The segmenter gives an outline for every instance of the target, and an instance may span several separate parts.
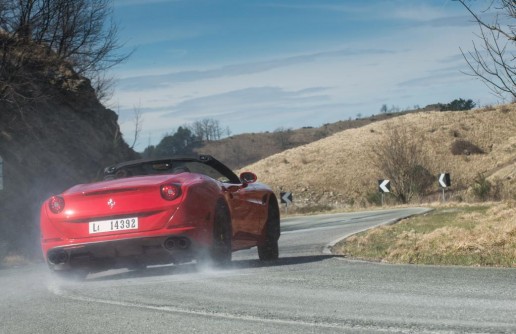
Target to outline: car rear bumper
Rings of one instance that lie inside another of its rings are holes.
[[[47,250],[45,257],[50,268],[57,271],[80,268],[84,268],[91,272],[115,268],[135,268],[148,265],[188,262],[195,258],[198,250],[203,247],[195,237],[194,230],[189,233],[173,234],[154,236],[143,236],[113,240],[76,243],[61,245],[55,245]]]

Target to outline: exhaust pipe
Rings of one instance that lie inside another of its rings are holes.
[[[173,238],[167,238],[164,243],[164,247],[168,250],[172,250],[176,245],[175,239]]]
[[[189,247],[190,243],[188,239],[186,238],[179,238],[178,243],[178,247],[182,249],[187,249]]]
[[[183,250],[189,248],[190,244],[190,240],[188,238],[184,237],[171,237],[167,239],[166,239],[164,243],[164,247],[168,250],[178,249],[182,249]]]
[[[48,260],[51,264],[56,265],[63,264],[67,262],[68,260],[68,255],[65,251],[61,250],[57,250],[57,251],[50,252],[48,255]]]

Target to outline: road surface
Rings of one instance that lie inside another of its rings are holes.
[[[232,266],[228,269],[198,268],[193,264],[174,266],[151,267],[144,271],[117,270],[91,275],[83,282],[69,282],[53,278],[44,265],[0,270],[0,333],[325,333],[516,333],[516,270],[510,269],[392,265],[349,260],[328,254],[327,246],[342,237],[379,224],[390,223],[402,217],[423,212],[424,209],[415,208],[289,218],[282,220],[282,235],[280,241],[280,260],[269,263],[258,262],[256,249],[234,253]]]

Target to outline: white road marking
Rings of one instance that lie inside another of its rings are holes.
[[[48,286],[50,292],[60,297],[81,302],[102,304],[123,307],[136,308],[171,313],[209,317],[226,319],[231,320],[249,321],[275,324],[292,325],[319,328],[326,328],[344,330],[373,330],[377,332],[395,333],[408,332],[406,329],[398,328],[380,328],[373,326],[369,326],[349,324],[342,324],[319,322],[312,322],[300,320],[294,320],[275,318],[266,318],[258,316],[229,314],[231,313],[210,312],[195,310],[184,309],[171,306],[166,306],[152,305],[122,301],[118,301],[75,295],[62,289],[59,285]],[[434,333],[442,333],[440,332],[431,332]]]

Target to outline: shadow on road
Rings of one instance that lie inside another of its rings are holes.
[[[236,270],[244,269],[270,267],[297,265],[318,262],[332,258],[339,257],[338,255],[318,255],[316,256],[303,256],[283,257],[274,261],[261,261],[256,259],[248,260],[233,260],[230,264],[223,267],[219,267],[207,265],[198,265],[194,262],[178,265],[172,265],[151,267],[143,270],[130,271],[97,277],[88,278],[85,282],[117,280],[122,279],[150,277],[173,275],[180,275],[191,274],[215,271]]]

